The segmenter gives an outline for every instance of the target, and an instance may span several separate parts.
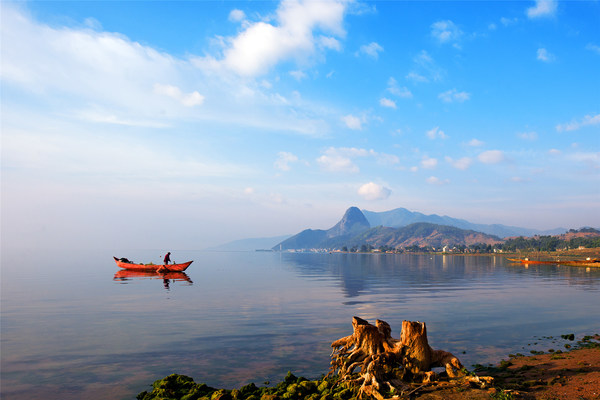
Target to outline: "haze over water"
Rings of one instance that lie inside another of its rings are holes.
[[[403,319],[426,321],[431,346],[453,352],[469,367],[474,363],[494,363],[511,353],[563,348],[564,342],[552,343],[539,337],[574,333],[578,336],[600,332],[597,304],[600,297],[600,270],[547,265],[525,267],[509,264],[501,257],[339,254],[231,253],[173,251],[174,261],[194,260],[185,280],[170,281],[167,288],[163,279],[135,278],[114,279],[117,268],[109,251],[47,252],[2,252],[2,394],[4,399],[131,399],[155,380],[172,373],[182,373],[213,386],[231,388],[254,382],[259,385],[266,381],[277,383],[288,371],[314,379],[328,371],[331,342],[352,332],[351,319],[355,315],[371,321],[380,318],[390,323],[393,337],[399,337]],[[159,251],[128,251],[113,255],[147,262],[159,260]]]

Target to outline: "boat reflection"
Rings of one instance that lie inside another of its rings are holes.
[[[194,283],[185,272],[169,271],[170,272],[161,273],[153,271],[120,270],[114,275],[113,280],[118,281],[125,282],[136,278],[157,279],[162,279],[165,289],[169,289],[170,282],[183,281],[188,282],[190,285]]]

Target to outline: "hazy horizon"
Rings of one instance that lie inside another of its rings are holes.
[[[597,23],[600,18],[600,3],[545,0],[508,2],[308,1],[291,0],[278,2],[55,2],[1,1],[1,210],[2,248],[205,248],[245,238],[271,237],[333,227],[350,205],[376,212],[402,208],[427,214],[445,215],[479,224],[499,224],[537,229],[600,227],[600,40]]]

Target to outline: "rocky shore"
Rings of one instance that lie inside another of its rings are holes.
[[[600,335],[584,337],[564,351],[550,349],[548,353],[536,352],[532,355],[512,355],[495,366],[486,366],[476,365],[473,371],[468,372],[472,376],[490,376],[494,378],[493,385],[483,388],[475,387],[467,381],[460,383],[445,378],[433,384],[414,384],[413,391],[400,394],[387,392],[386,399],[437,400],[480,400],[538,399],[543,400],[566,399],[589,400],[600,399]],[[357,389],[347,382],[341,383],[336,376],[312,380],[294,376],[290,371],[283,381],[273,386],[257,387],[253,382],[241,388],[232,390],[212,388],[202,383],[195,383],[191,377],[174,374],[154,382],[150,391],[145,391],[137,395],[137,400],[347,400],[356,399]]]

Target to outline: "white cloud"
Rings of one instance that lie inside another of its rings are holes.
[[[483,163],[488,164],[496,164],[501,162],[505,160],[505,156],[503,152],[499,150],[488,150],[490,151],[485,151],[479,154],[478,156],[478,160]]]
[[[426,169],[432,169],[436,167],[438,163],[438,160],[435,158],[431,158],[426,156],[425,155],[421,161],[421,167],[425,168]]]
[[[460,92],[456,89],[451,89],[438,95],[438,98],[445,102],[449,103],[456,102],[463,102],[470,99],[470,94],[464,91]]]
[[[510,178],[510,179],[512,182],[519,183],[529,182],[530,180],[531,179],[526,179],[521,177],[515,176],[513,177]]]
[[[450,183],[448,179],[444,180],[439,179],[439,178],[434,176],[430,176],[430,177],[426,179],[426,182],[433,185],[442,185]]]
[[[255,194],[255,188],[251,187],[248,187],[244,189],[244,194],[247,195],[251,195]]]
[[[296,162],[298,161],[298,157],[292,153],[283,151],[278,153],[278,157],[274,164],[277,169],[284,171],[288,171],[291,169],[290,164],[291,163]]]
[[[3,150],[8,153],[3,155],[3,162],[19,170],[24,170],[40,175],[47,173],[56,176],[77,176],[82,180],[81,184],[98,181],[116,180],[137,185],[142,182],[192,178],[221,177],[250,174],[251,170],[246,166],[211,161],[206,157],[184,157],[178,156],[151,142],[145,144],[133,138],[107,134],[98,135],[84,131],[73,134],[72,130],[80,127],[56,122],[61,132],[55,133],[50,130],[41,130],[37,132],[10,129],[3,132],[2,140]]]
[[[467,157],[463,157],[459,159],[455,160],[450,157],[445,157],[445,160],[455,168],[461,170],[467,170],[471,165],[473,161],[471,158]]]
[[[196,91],[187,94],[182,92],[178,87],[171,85],[165,85],[156,83],[154,86],[154,92],[158,94],[164,95],[172,98],[178,101],[182,104],[187,107],[192,107],[197,105],[201,105],[204,101],[204,97]]]
[[[539,48],[537,51],[537,59],[541,61],[549,63],[555,61],[555,56],[547,51],[545,48]]]
[[[373,156],[376,157],[378,164],[385,165],[394,165],[399,163],[400,161],[399,157],[395,155],[383,153],[378,153],[374,152]]]
[[[427,137],[431,139],[439,138],[442,139],[446,139],[449,137],[437,126],[426,132]]]
[[[61,97],[76,98],[70,106],[77,109],[93,104],[97,107],[109,105],[130,116],[135,112],[153,118],[166,103],[162,95],[153,96],[154,83],[176,82],[178,87],[164,88],[163,93],[177,98],[181,104],[190,106],[202,103],[202,94],[184,89],[186,85],[179,82],[179,62],[168,55],[131,41],[119,34],[99,32],[88,29],[54,28],[34,22],[15,8],[2,4],[2,81],[18,86],[35,95],[47,95],[57,99]],[[73,111],[63,105],[62,113]]]
[[[330,49],[332,50],[341,51],[341,46],[340,42],[336,38],[327,36],[321,35],[318,40],[319,44],[324,48]]]
[[[462,36],[463,32],[450,20],[445,20],[441,21],[437,21],[431,25],[431,35],[441,43],[451,42],[455,42]]]
[[[517,133],[517,136],[522,139],[525,140],[533,141],[537,139],[538,138],[538,134],[536,132],[532,131],[533,132],[527,132]]]
[[[273,24],[269,21],[247,22],[246,28],[235,37],[225,39],[224,59],[219,60],[209,57],[203,60],[203,64],[212,66],[217,69],[221,65],[242,76],[257,76],[265,73],[279,63],[290,59],[305,60],[315,54],[318,43],[327,48],[337,47],[332,40],[325,40],[322,34],[315,38],[315,33],[325,33],[340,37],[345,35],[342,23],[347,3],[342,1],[331,1],[321,2],[297,0],[283,1],[276,11]]]
[[[479,140],[475,138],[471,140],[466,144],[472,147],[480,147],[484,145],[484,142]]]
[[[440,81],[445,73],[443,69],[439,67],[431,55],[423,49],[418,55],[413,58],[414,69],[407,74],[406,78],[416,83],[423,82]]]
[[[361,130],[362,128],[363,119],[350,114],[345,116],[341,117],[341,119],[348,128],[354,130]]]
[[[585,50],[589,50],[595,53],[600,55],[600,46],[597,45],[592,43],[588,43],[585,48],[587,49]]]
[[[393,77],[389,77],[387,91],[396,96],[403,98],[412,98],[412,94],[408,88],[404,87],[399,87],[397,82]]]
[[[341,147],[341,148],[330,147],[325,150],[323,155],[316,160],[323,170],[335,172],[342,172],[355,173],[359,172],[358,165],[354,164],[353,159],[360,158],[370,157],[376,160],[380,165],[391,165],[399,163],[399,158],[394,155],[384,153],[380,153],[373,150],[358,148]]]
[[[235,9],[231,11],[229,15],[229,20],[233,22],[239,22],[243,21],[246,17],[244,11],[237,9]]]
[[[300,70],[293,70],[295,71],[290,71],[289,74],[297,80],[300,81],[303,79],[307,78],[307,77],[306,73]]]
[[[379,102],[381,106],[391,108],[396,108],[396,103],[392,100],[385,98],[381,98]]]
[[[518,18],[515,18],[517,17],[511,19],[511,18],[502,17],[500,20],[503,25],[503,26],[507,27],[514,24],[518,22]]]
[[[557,0],[535,0],[535,6],[531,7],[526,10],[526,14],[528,18],[533,19],[547,17],[551,17],[555,15],[557,8]]]
[[[585,116],[581,120],[577,121],[573,121],[569,123],[560,124],[555,127],[558,132],[569,131],[574,131],[587,126],[592,126],[600,124],[600,114],[596,114],[594,115],[590,114]]]
[[[600,152],[577,152],[569,155],[566,157],[569,159],[576,162],[585,162],[590,164],[597,168],[600,168]]]
[[[360,53],[363,54],[367,55],[375,59],[377,59],[379,55],[379,53],[383,51],[384,50],[382,46],[375,42],[372,42],[367,45],[364,45],[360,47]]]
[[[417,73],[413,71],[411,71],[406,75],[406,79],[407,79],[416,83],[422,83],[429,82],[429,79],[424,76]]]
[[[340,172],[355,173],[359,172],[358,165],[354,164],[351,158],[360,154],[364,151],[363,150],[355,149],[350,149],[344,148],[340,149],[329,147],[322,156],[317,159],[317,163],[321,166],[322,169],[333,172]]]
[[[381,200],[386,199],[391,195],[391,190],[388,188],[373,182],[369,182],[361,186],[358,190],[358,194],[366,200],[372,201],[375,200]]]
[[[325,154],[327,155],[323,155],[317,159],[317,163],[321,166],[322,169],[332,172],[337,172],[358,173],[359,169],[357,165],[354,164],[350,158],[345,157],[337,155],[329,155]]]

